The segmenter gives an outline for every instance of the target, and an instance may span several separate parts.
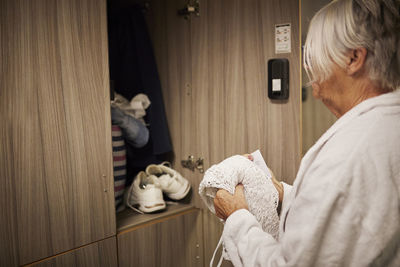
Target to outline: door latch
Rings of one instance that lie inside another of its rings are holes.
[[[181,163],[182,167],[190,169],[193,173],[196,169],[201,173],[204,173],[204,159],[200,157],[196,160],[195,159],[193,155],[189,155],[187,160],[181,160]]]

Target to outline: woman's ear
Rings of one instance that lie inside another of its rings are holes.
[[[349,75],[353,75],[359,72],[363,67],[365,63],[367,55],[367,49],[363,47],[360,47],[350,51],[347,64],[347,74]]]

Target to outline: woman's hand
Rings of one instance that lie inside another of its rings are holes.
[[[244,154],[241,156],[243,156],[252,161],[254,161],[254,159],[252,155],[250,154]]]
[[[231,214],[237,210],[242,209],[249,209],[244,195],[244,188],[242,184],[236,186],[234,195],[232,195],[227,191],[223,189],[218,190],[214,199],[214,204],[216,215],[224,220],[226,220]]]

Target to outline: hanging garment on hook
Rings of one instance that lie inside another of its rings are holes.
[[[113,161],[114,187],[115,203],[116,208],[116,212],[119,212],[125,209],[122,201],[126,183],[126,149],[124,140],[121,128],[117,125],[112,125],[112,139]]]
[[[144,124],[146,124],[144,118],[146,114],[146,110],[150,105],[151,103],[147,95],[143,94],[139,94],[132,98],[130,101],[121,95],[117,93],[115,93],[114,101],[113,99],[111,102],[111,106],[114,108],[118,108],[124,112],[124,113],[133,117],[138,120],[139,120]]]
[[[109,47],[110,77],[114,82],[115,91],[129,100],[138,94],[146,94],[151,102],[151,104],[146,111],[145,120],[149,130],[149,141],[143,148],[136,148],[128,144],[127,146],[128,168],[128,177],[133,177],[140,171],[150,164],[159,164],[164,161],[168,160],[167,156],[172,150],[172,145],[167,122],[160,81],[152,44],[148,31],[145,19],[141,8],[136,6],[132,6],[119,9],[109,9],[108,18],[109,32]],[[113,1],[109,1],[111,6]]]
[[[149,132],[146,126],[142,122],[135,118],[131,116],[126,114],[118,108],[111,107],[112,122],[122,128],[123,135],[126,141],[134,147],[138,148],[142,147],[146,145],[149,139]]]

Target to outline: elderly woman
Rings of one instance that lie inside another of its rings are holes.
[[[400,266],[400,89],[400,0],[338,0],[332,2],[319,11],[311,22],[304,52],[304,64],[310,77],[314,96],[320,99],[339,119],[317,142],[303,158],[293,187],[278,185],[282,207],[280,218],[279,241],[261,230],[260,225],[248,210],[242,187],[237,185],[235,195],[230,195],[227,191],[219,190],[214,200],[217,215],[226,220],[222,238],[234,265],[243,266]]]

